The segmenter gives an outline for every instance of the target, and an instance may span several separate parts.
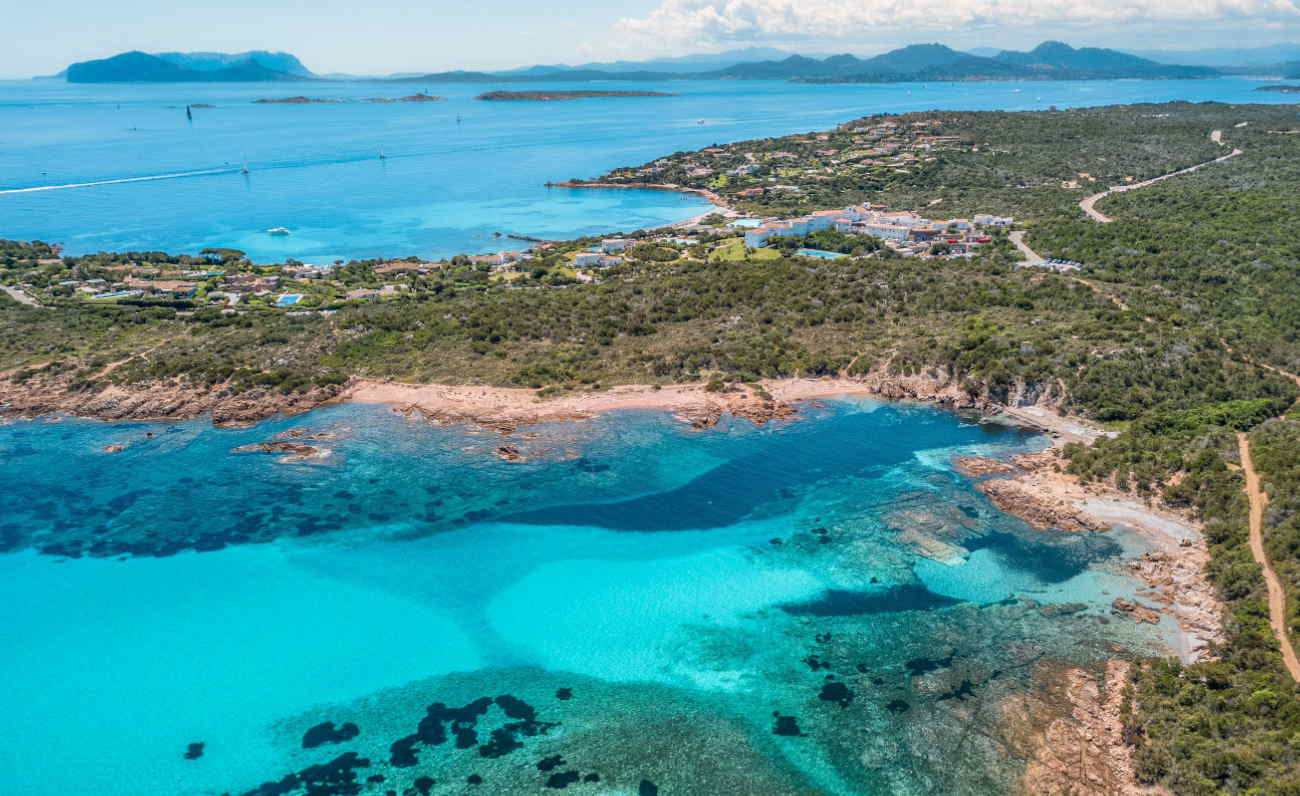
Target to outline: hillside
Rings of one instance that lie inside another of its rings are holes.
[[[955,405],[1047,400],[1061,412],[1111,424],[1115,438],[1067,448],[1069,473],[1181,511],[1202,523],[1209,549],[1208,574],[1228,608],[1216,659],[1189,665],[1163,660],[1138,661],[1120,718],[1139,782],[1183,795],[1300,793],[1300,691],[1287,675],[1270,629],[1264,584],[1248,547],[1248,516],[1236,434],[1248,434],[1272,502],[1263,519],[1265,543],[1290,594],[1293,628],[1300,603],[1300,422],[1281,418],[1299,392],[1286,373],[1300,372],[1300,254],[1292,228],[1300,212],[1300,138],[1268,133],[1295,124],[1294,106],[1171,103],[1049,112],[933,112],[867,117],[829,130],[678,153],[601,178],[628,182],[689,178],[739,201],[728,163],[764,169],[748,208],[767,216],[865,201],[946,217],[979,213],[1013,214],[1035,251],[1083,264],[1070,274],[1017,266],[1016,251],[1000,233],[972,259],[911,260],[866,244],[835,260],[746,251],[726,227],[638,237],[622,262],[575,279],[572,259],[598,240],[556,242],[503,271],[464,256],[438,263],[365,261],[302,278],[294,264],[257,266],[230,249],[185,256],[145,252],[63,257],[43,243],[0,242],[0,282],[31,304],[0,296],[0,400],[8,414],[74,410],[111,417],[132,417],[129,396],[163,395],[167,413],[190,406],[255,418],[249,407],[306,409],[334,397],[351,378],[529,387],[548,393],[596,391],[612,385],[834,376],[932,380],[948,387]],[[83,298],[67,282],[181,278],[186,297]],[[1138,182],[1221,157],[1226,146],[1243,150],[1239,157],[1101,201],[1113,223],[1098,223],[1080,212],[1078,200],[1106,185]],[[292,315],[267,300],[280,290],[304,295]],[[247,287],[240,304],[229,307],[226,282]]]
[[[1213,76],[1217,71],[1209,67],[1160,64],[1154,61],[1110,49],[1092,48],[1077,49],[1060,42],[1044,42],[1030,52],[1003,51],[996,56],[996,60],[1006,63],[1035,70],[1073,74],[1085,74],[1096,77],[1191,78]]]
[[[291,53],[256,50],[239,53],[193,52],[186,53],[178,52],[155,53],[156,56],[183,68],[201,71],[216,71],[248,62],[252,62],[270,70],[303,77],[312,77],[316,76]]]
[[[156,82],[265,82],[303,80],[303,76],[270,69],[254,60],[239,61],[226,66],[207,66],[201,69],[185,67],[159,56],[132,50],[106,59],[81,62],[70,65],[66,72],[67,82],[74,83]]]

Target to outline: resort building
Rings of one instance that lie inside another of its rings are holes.
[[[634,245],[637,241],[630,239],[613,238],[601,240],[600,249],[606,254],[613,254],[622,252]]]

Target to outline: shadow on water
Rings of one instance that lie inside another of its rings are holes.
[[[814,600],[780,606],[783,611],[792,615],[824,617],[865,615],[911,611],[922,611],[953,606],[962,601],[937,594],[922,585],[904,584],[877,591],[863,592],[830,589]]]
[[[583,525],[630,531],[672,531],[722,527],[740,522],[765,503],[795,495],[794,489],[831,477],[857,477],[874,470],[884,470],[912,459],[916,451],[984,441],[989,430],[972,426],[954,427],[951,418],[936,412],[919,412],[889,407],[870,413],[843,414],[803,427],[793,427],[771,434],[766,445],[756,452],[729,461],[676,489],[611,503],[559,505],[498,518],[502,522],[536,525]],[[906,414],[905,423],[882,423],[882,413]]]
[[[963,546],[972,552],[985,549],[991,550],[1010,567],[1029,573],[1046,584],[1062,583],[1080,574],[1093,562],[1117,556],[1122,552],[1121,546],[1111,538],[1096,533],[1074,534],[1059,534],[1062,538],[1059,543],[1037,542],[1013,533],[997,531],[963,541]]]

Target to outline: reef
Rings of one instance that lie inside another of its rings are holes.
[[[324,722],[308,729],[302,738],[302,748],[307,749],[314,748],[327,743],[334,744],[341,743],[355,738],[361,732],[356,724],[348,722],[336,728],[334,722]]]

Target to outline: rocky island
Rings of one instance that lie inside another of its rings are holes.
[[[376,103],[422,102],[443,101],[444,97],[437,96],[421,93],[395,98],[378,97],[355,100],[332,98],[314,98],[303,96],[297,96],[281,98],[266,98],[254,100],[254,104],[306,104],[329,103],[341,103],[357,101]]]
[[[265,98],[252,101],[256,104],[304,104],[327,103],[336,103],[342,101],[337,99],[317,98],[311,98],[304,96],[292,96],[294,97],[276,98]]]
[[[570,91],[495,91],[487,92],[476,97],[477,100],[501,101],[547,101],[615,97],[668,97],[677,95],[670,93],[650,91],[588,90],[572,90]]]

